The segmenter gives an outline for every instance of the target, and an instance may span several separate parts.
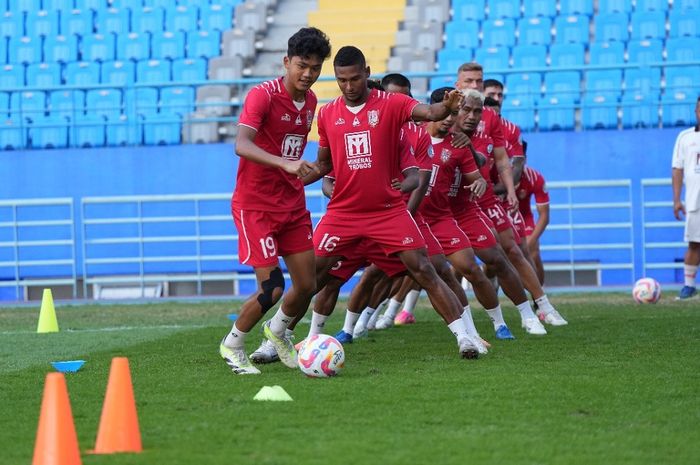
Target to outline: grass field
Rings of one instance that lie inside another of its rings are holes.
[[[390,329],[346,347],[346,369],[335,379],[309,379],[278,364],[264,366],[262,376],[235,377],[217,354],[218,343],[230,326],[225,315],[237,309],[238,303],[220,301],[200,303],[175,302],[140,305],[57,306],[60,333],[35,335],[38,307],[0,308],[0,464],[27,464],[31,462],[45,376],[53,360],[87,359],[82,371],[66,376],[81,451],[93,448],[112,356],[127,356],[130,362],[145,452],[105,456],[83,455],[83,464],[215,465],[254,464],[568,464],[700,464],[700,349],[700,301],[673,302],[669,296],[654,306],[637,306],[622,294],[557,295],[553,300],[570,322],[569,327],[551,328],[548,337],[527,336],[519,327],[515,308],[505,305],[506,319],[518,340],[496,341],[483,311],[475,311],[476,326],[494,346],[490,354],[476,361],[460,360],[453,337],[421,298],[417,325]],[[295,402],[257,402],[252,398],[263,385],[282,385]],[[342,308],[338,307],[325,332],[333,333],[341,327]],[[261,338],[257,331],[247,342],[251,351]],[[300,325],[297,334],[304,336],[308,326]]]

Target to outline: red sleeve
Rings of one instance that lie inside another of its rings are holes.
[[[325,115],[329,110],[330,104],[327,104],[320,108],[317,119],[317,125],[319,137],[319,147],[329,148],[330,146],[327,137],[325,127]]]
[[[513,127],[513,131],[510,132],[511,137],[508,146],[508,155],[510,158],[517,157],[524,157],[524,148],[523,150],[521,131],[517,125],[510,123]]]
[[[418,164],[414,155],[414,149],[410,142],[410,138],[407,133],[406,129],[401,129],[400,136],[399,146],[400,152],[400,165],[399,167],[401,172],[411,168],[417,168]]]
[[[411,97],[409,97],[403,94],[397,94],[393,93],[389,94],[389,98],[392,98],[401,102],[400,106],[398,105],[400,113],[400,118],[402,123],[412,120],[412,113],[414,109],[420,102]]]
[[[269,93],[263,86],[259,85],[250,90],[246,97],[241,114],[240,115],[238,124],[246,126],[258,131],[265,120],[270,107],[271,98]]]
[[[535,199],[536,204],[540,204],[541,205],[550,203],[550,199],[548,191],[546,187],[546,181],[541,173],[537,172],[537,174],[533,188]]]
[[[466,174],[474,172],[479,170],[479,169],[470,150],[468,149],[459,149],[460,159],[460,163],[459,168],[462,173]]]
[[[418,129],[418,140],[415,152],[416,160],[421,171],[432,171],[432,159],[434,155],[431,138],[425,130],[420,126]]]
[[[494,148],[503,147],[505,148],[506,145],[502,126],[500,117],[494,112],[490,109],[485,109],[484,115],[489,115],[491,125],[490,126],[490,132],[489,136],[491,136],[493,142]]]
[[[333,179],[334,181],[335,177],[334,169],[330,169],[332,170],[327,174],[325,176],[326,178]]]

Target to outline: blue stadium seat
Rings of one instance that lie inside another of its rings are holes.
[[[618,124],[617,115],[617,100],[605,95],[593,94],[589,94],[584,97],[581,110],[582,124],[585,129],[610,129],[617,128]]]
[[[26,124],[22,121],[16,118],[2,118],[0,121],[0,149],[5,150],[17,150],[23,148],[26,142]]]
[[[578,101],[580,96],[581,86],[581,78],[579,73],[575,71],[566,71],[562,72],[547,72],[544,76],[545,96],[561,98],[571,102]]]
[[[102,62],[114,60],[115,58],[115,39],[113,34],[92,34],[90,35],[83,36],[82,47],[82,59],[85,61],[98,61]]]
[[[215,31],[219,31],[219,32],[233,28],[233,8],[229,5],[213,4],[211,5],[203,5],[200,10],[200,30],[212,32]]]
[[[42,8],[46,10],[57,11],[63,10],[64,11],[69,11],[74,8],[74,4],[73,0],[42,0]]]
[[[121,87],[131,84],[135,82],[135,64],[131,61],[113,61],[102,63],[101,68],[101,82],[104,84]]]
[[[571,16],[558,16],[555,20],[555,41],[558,43],[566,43],[570,42],[579,43],[589,43],[589,24],[590,20],[588,16],[580,15],[573,15]]]
[[[164,29],[165,11],[161,8],[143,7],[143,8],[132,10],[132,18],[131,31],[139,34],[146,33],[153,33],[162,32]]]
[[[485,14],[486,4],[485,0],[453,0],[452,5],[454,13],[453,20],[459,21],[468,20],[475,20],[480,21],[485,18]]]
[[[674,0],[673,5],[675,10],[681,11],[690,10],[700,10],[700,0]]]
[[[166,24],[166,30],[171,31],[182,31],[186,32],[190,30],[197,30],[198,12],[198,8],[196,7],[177,6],[175,9],[171,7],[166,9],[166,16],[165,20]]]
[[[622,69],[612,69],[610,70],[605,70],[587,71],[585,74],[586,83],[585,90],[589,94],[618,99],[621,93],[622,73]]]
[[[142,143],[142,122],[140,117],[129,117],[126,115],[120,115],[115,119],[111,119],[107,121],[106,130],[106,146],[127,146],[138,145]]]
[[[536,107],[535,103],[536,101],[534,97],[523,95],[509,96],[503,101],[502,111],[503,115],[510,121],[520,127],[522,131],[532,131],[535,127],[535,120],[534,116]]]
[[[8,11],[19,12],[31,12],[41,10],[41,0],[8,0],[7,3],[8,7]]]
[[[669,38],[666,43],[667,61],[671,62],[680,61],[700,61],[700,38],[694,37],[683,37],[681,38]]]
[[[145,6],[141,0],[108,0],[109,6],[113,8],[117,8],[121,9],[128,8],[133,12],[137,9],[139,10]]]
[[[0,17],[0,38],[6,38],[24,36],[24,22],[22,13],[14,13],[10,11],[4,11]]]
[[[560,0],[560,8],[559,13],[562,15],[586,15],[591,16],[593,13],[593,3],[589,0]]]
[[[169,115],[149,115],[144,118],[144,144],[149,145],[170,145],[179,144],[181,140],[181,125],[180,120],[177,116]]]
[[[631,35],[632,39],[661,39],[665,38],[665,13],[660,11],[636,11],[631,16]]]
[[[74,0],[74,8],[82,10],[90,10],[97,11],[101,9],[105,9],[107,6],[104,0]]]
[[[632,10],[632,0],[599,0],[598,9],[598,15],[612,13],[630,13]]]
[[[5,119],[8,117],[9,113],[9,94],[6,92],[0,92],[0,121]]]
[[[622,100],[622,124],[624,128],[648,128],[657,127],[659,119],[658,108],[658,96],[650,96],[644,93],[636,92],[626,92]]]
[[[185,34],[179,31],[173,32],[168,31],[162,32],[162,31],[153,34],[151,41],[151,50],[152,58],[157,59],[175,59],[184,57],[186,49],[185,42]],[[214,31],[211,36],[217,35]]]
[[[148,59],[150,56],[150,33],[131,33],[125,34],[117,35],[117,45],[116,49],[117,53],[117,60],[139,60]]]
[[[583,43],[556,43],[551,45],[550,50],[550,65],[553,67],[575,67],[584,65],[585,50]]]
[[[33,117],[28,126],[28,133],[30,141],[30,147],[36,149],[63,148],[68,146],[68,126],[67,122],[64,118],[52,116],[42,116]]]
[[[95,115],[108,118],[122,113],[122,101],[121,91],[118,89],[93,89],[86,92],[86,115]]]
[[[483,45],[486,47],[512,47],[515,43],[515,22],[511,19],[496,19],[483,21],[482,26]]]
[[[173,81],[178,82],[193,82],[206,80],[207,74],[207,61],[201,58],[187,58],[173,61],[172,71]]]
[[[535,97],[539,98],[541,91],[542,78],[540,74],[536,73],[517,73],[513,74],[508,74],[506,77],[505,85],[509,99],[515,96],[521,97],[526,96]]]
[[[518,68],[534,68],[547,66],[546,60],[547,56],[547,50],[545,45],[520,45],[513,47],[512,53],[513,63],[513,67]]]
[[[660,94],[661,88],[661,72],[660,68],[654,68],[646,67],[644,68],[633,68],[625,69],[624,73],[625,87],[625,92],[642,93],[646,95],[651,96],[657,99]]]
[[[575,126],[575,104],[573,99],[565,96],[547,96],[542,98],[537,102],[538,114],[538,126],[541,131],[568,130],[573,130]]]
[[[146,115],[157,114],[159,109],[158,105],[159,99],[159,94],[158,89],[149,87],[128,88],[124,94],[124,109],[123,114],[130,116],[132,119],[139,114],[141,116]]]
[[[679,92],[700,94],[700,81],[698,81],[697,76],[700,76],[700,66],[680,66],[678,67],[667,67],[664,72],[665,76],[665,82],[666,94]]]
[[[443,87],[454,87],[455,83],[455,78],[453,72],[449,75],[445,76],[437,76],[430,78],[428,90],[434,90]]]
[[[10,118],[31,118],[40,115],[44,115],[46,108],[46,93],[41,91],[27,91],[23,92],[13,92],[10,96]]]
[[[461,22],[449,21],[445,26],[445,33],[446,39],[445,48],[466,48],[470,49],[479,47],[479,23],[476,21],[466,20]]]
[[[524,12],[523,16],[527,17],[542,16],[552,18],[557,15],[556,6],[556,2],[549,0],[524,0],[523,4],[523,8]]]
[[[520,0],[489,0],[488,4],[489,8],[489,19],[504,18],[518,19],[521,15],[520,8]]]
[[[82,37],[92,35],[92,31],[94,30],[93,15],[92,10],[70,10],[70,11],[61,11],[61,35],[68,36],[77,35]]]
[[[607,14],[600,14],[595,17],[595,40],[598,42],[625,41],[629,40],[629,16],[625,13],[609,13]]]
[[[0,37],[0,65],[4,65],[6,63],[7,59],[7,44],[8,40],[4,37]]]
[[[639,41],[630,41],[628,44],[628,63],[640,63],[661,62],[663,59],[663,46],[660,40],[643,40]]]
[[[100,84],[100,76],[101,72],[99,62],[86,61],[84,62],[71,62],[66,65],[64,75],[66,85],[77,86],[90,86]]]
[[[41,38],[34,38],[25,36],[23,37],[10,37],[8,44],[8,62],[14,64],[24,64],[40,62],[42,61],[41,52]]]
[[[552,38],[551,30],[552,26],[550,18],[540,17],[530,17],[521,19],[518,23],[519,38],[517,43],[525,45],[550,45]]]
[[[143,6],[154,7],[168,8],[173,6],[173,1],[171,0],[143,0]]]
[[[216,30],[201,30],[199,31],[191,31],[187,33],[187,43],[186,47],[187,53],[187,57],[192,58],[208,58],[221,55],[221,40],[220,33]]]
[[[53,63],[65,63],[78,60],[78,38],[74,35],[61,35],[53,37],[47,38],[44,43],[44,58],[46,62]]]
[[[680,92],[666,93],[662,98],[662,121],[664,126],[689,126],[695,124],[696,120],[694,112],[697,100],[697,94],[692,94]]]
[[[28,65],[26,71],[26,82],[28,87],[53,87],[60,86],[62,82],[61,71],[61,67],[59,63],[53,62],[47,63],[37,63]]]
[[[669,0],[636,0],[635,11],[657,11],[666,12],[669,8]]]
[[[0,70],[0,89],[6,90],[7,89],[22,87],[25,85],[25,69],[23,65],[4,65]]]
[[[109,9],[102,8],[97,10],[95,25],[97,33],[102,34],[107,34],[112,33],[118,36],[127,34],[129,31],[130,14],[128,9],[109,8]]]
[[[696,11],[683,11],[674,9],[669,14],[670,29],[669,31],[671,37],[680,37],[687,36],[696,37],[700,36],[700,14]]]
[[[605,43],[595,42],[590,45],[589,56],[589,64],[594,65],[624,65],[624,55],[625,49],[622,42],[603,42]]]
[[[438,52],[438,59],[437,63],[439,71],[450,71],[455,72],[464,63],[472,61],[473,55],[471,49],[458,48],[458,49],[452,48],[454,49],[443,49]]]
[[[507,47],[496,47],[484,48],[483,47],[477,49],[475,53],[475,61],[481,64],[486,72],[490,72],[492,70],[498,70],[507,69],[509,66],[509,53]]]
[[[176,114],[185,117],[194,111],[195,95],[195,90],[191,87],[186,87],[166,87],[161,90],[160,103],[160,113],[166,115]]]
[[[84,113],[85,105],[85,92],[78,90],[57,90],[49,93],[49,99],[48,110],[49,114],[55,117],[60,117],[64,119],[72,120],[76,118],[76,115]]]
[[[171,65],[169,61],[165,60],[144,60],[137,62],[136,77],[137,75],[137,82],[141,84],[146,83],[157,83],[161,84],[169,82],[171,79]]]
[[[26,35],[33,37],[58,35],[60,30],[59,23],[59,13],[56,11],[39,10],[35,11],[27,12],[26,21]]]
[[[105,117],[89,113],[84,115],[80,115],[72,122],[70,136],[72,145],[83,148],[94,147],[101,147],[105,145]]]

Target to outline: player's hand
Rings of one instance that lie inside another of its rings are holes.
[[[487,182],[482,178],[476,180],[471,184],[463,187],[471,192],[471,199],[476,199],[481,197],[485,192],[487,188]]]
[[[313,172],[319,173],[320,175],[320,170],[316,163],[307,161],[308,160],[299,159],[301,160],[290,161],[284,164],[283,167],[286,172],[290,174],[295,174],[299,178],[303,178]]]
[[[400,180],[396,178],[393,178],[391,181],[391,185],[392,189],[401,191],[401,185],[402,187]]]
[[[673,207],[674,215],[677,220],[682,220],[684,215],[685,217],[686,215],[686,211],[684,206],[682,202],[678,201],[679,202],[674,202]]]
[[[459,110],[462,99],[462,91],[455,89],[449,92],[445,92],[443,100],[443,104],[451,111],[449,112],[455,112]]]
[[[458,131],[453,133],[453,137],[451,143],[452,146],[456,148],[466,148],[471,145],[471,141],[469,137],[464,132]]]
[[[507,193],[506,199],[507,201],[509,211],[513,212],[517,211],[518,207],[518,201],[517,196],[514,191]]]

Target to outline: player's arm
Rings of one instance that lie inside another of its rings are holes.
[[[681,195],[683,179],[683,169],[673,168],[672,171],[672,179],[673,201],[673,209],[674,215],[677,220],[682,220],[681,212],[685,216],[686,214],[685,206],[684,206],[681,200]]]
[[[316,160],[313,164],[315,168],[313,171],[309,171],[302,179],[304,185],[312,184],[331,172],[332,166],[331,153],[329,148],[319,146]]]
[[[322,182],[322,191],[325,196],[330,199],[332,196],[334,188],[335,183],[335,179],[327,176],[324,176]]]
[[[504,147],[494,147],[493,152],[496,167],[501,181],[505,187],[506,198],[510,208],[517,208],[518,203],[515,191],[513,179],[511,163]]]
[[[418,171],[418,185],[412,192],[407,204],[408,211],[413,215],[418,209],[426,193],[428,188],[431,175],[431,171]]]
[[[540,238],[549,223],[550,219],[550,207],[548,203],[544,204],[538,204],[536,205],[538,216],[534,229],[530,237],[536,241]]]
[[[254,141],[257,131],[249,126],[239,125],[236,139],[235,152],[238,156],[260,164],[281,169],[290,174],[294,174],[301,178],[307,175],[308,173],[317,170],[314,164],[302,159],[296,160],[288,160],[270,153],[256,145]]]
[[[412,111],[412,118],[416,121],[440,121],[446,118],[452,112],[459,111],[459,106],[461,101],[462,95],[461,91],[457,90],[453,90],[449,92],[446,92],[443,101],[432,104],[421,104],[415,105]]]
[[[392,186],[395,190],[399,190],[403,194],[408,193],[413,191],[419,186],[419,182],[418,169],[414,167],[405,169],[402,173],[404,178],[401,182],[397,179],[392,179]]]
[[[485,192],[487,188],[487,183],[478,170],[471,172],[463,175],[467,183],[463,188],[471,191],[471,197],[474,199],[481,197]]]
[[[525,158],[522,156],[514,156],[511,161],[512,167],[512,172],[513,182],[514,186],[519,183],[524,169],[525,163]]]

